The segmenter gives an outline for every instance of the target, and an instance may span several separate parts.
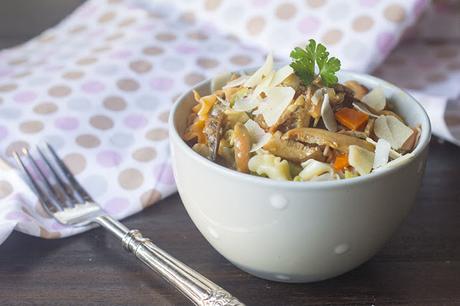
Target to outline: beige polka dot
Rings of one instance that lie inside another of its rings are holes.
[[[102,45],[104,46],[97,47],[92,50],[93,53],[102,53],[110,50],[113,48],[109,45]]]
[[[106,98],[105,98],[103,103],[105,108],[106,108],[113,111],[121,111],[125,109],[126,108],[126,104],[125,100],[121,97],[115,96],[110,96]]]
[[[159,116],[159,120],[165,123],[167,123],[169,119],[169,111],[164,111],[166,112],[162,112]]]
[[[0,180],[0,199],[6,198],[8,196],[13,192],[13,188],[9,182],[2,180]]]
[[[448,67],[449,70],[454,70],[452,71],[460,70],[460,62],[451,62],[453,63],[449,63],[447,67]]]
[[[19,58],[11,60],[8,63],[9,65],[13,65],[14,66],[23,64],[27,62],[27,59],[23,58]]]
[[[353,29],[357,32],[364,32],[370,29],[371,29],[374,24],[374,20],[371,17],[367,16],[360,16],[355,19],[354,20],[352,24]]]
[[[322,38],[322,42],[326,44],[327,45],[332,45],[337,43],[341,40],[343,35],[342,31],[335,29],[331,30],[330,30],[325,33]]]
[[[252,18],[247,22],[246,27],[247,29],[249,34],[253,36],[260,34],[264,28],[266,23],[265,19],[261,16],[257,16]]]
[[[426,79],[428,81],[434,83],[436,83],[444,81],[448,78],[447,77],[445,74],[441,73],[433,73],[435,74],[428,75]]]
[[[235,55],[230,58],[230,62],[236,65],[241,66],[245,66],[251,63],[252,61],[251,57],[250,57],[246,55]]]
[[[162,48],[158,47],[147,47],[143,49],[143,53],[147,55],[158,55],[163,53],[165,51]]]
[[[114,19],[116,15],[115,12],[108,12],[104,14],[97,20],[101,23],[109,22],[110,21]]]
[[[197,59],[197,65],[201,67],[202,68],[206,69],[213,68],[217,66],[218,66],[219,62],[216,60],[215,59],[202,57]]]
[[[133,190],[138,188],[143,184],[144,180],[144,178],[142,174],[139,170],[132,168],[128,169],[126,169],[121,172],[118,177],[118,181],[120,186],[125,189],[129,190]]]
[[[51,219],[52,217],[46,212],[44,208],[40,202],[37,202],[35,205],[35,212],[41,217],[47,219]]]
[[[441,48],[437,49],[435,53],[437,57],[442,58],[452,58],[456,57],[459,52],[460,51],[455,48],[451,47],[443,47]]]
[[[215,10],[219,7],[222,1],[223,0],[205,0],[205,4],[204,2],[205,8],[207,10],[211,10],[209,11]]]
[[[114,41],[119,39],[125,36],[124,35],[122,32],[118,32],[116,33],[115,33],[109,36],[107,36],[105,40],[108,41]]]
[[[97,60],[97,59],[93,57],[89,57],[91,58],[85,58],[79,59],[76,63],[76,64],[84,66],[86,65],[90,65],[98,61]]]
[[[401,22],[405,19],[406,15],[405,11],[403,7],[397,4],[392,4],[385,8],[384,13],[385,18],[390,21],[395,22]]]
[[[146,138],[153,141],[160,141],[168,138],[168,132],[166,129],[160,128],[154,128],[156,129],[152,129],[146,133]]]
[[[192,86],[206,79],[205,78],[203,75],[196,73],[189,73],[191,74],[187,74],[184,78],[184,80],[186,84]]]
[[[130,79],[122,79],[117,81],[117,85],[119,89],[130,92],[135,91],[139,88],[139,84],[136,80]]]
[[[323,6],[326,2],[326,0],[307,0],[307,5],[308,5],[313,8],[317,8]]]
[[[76,153],[71,153],[65,156],[64,156],[63,160],[66,165],[71,171],[74,175],[77,175],[84,171],[86,167],[86,160],[84,156],[80,154]]]
[[[48,94],[53,97],[63,97],[68,96],[71,92],[71,88],[67,86],[63,85],[57,85],[52,87],[48,90]]]
[[[90,119],[90,124],[94,127],[101,130],[107,130],[112,128],[114,124],[112,120],[108,117],[103,115],[95,115],[97,116],[92,116]]]
[[[4,84],[0,85],[0,92],[7,92],[15,90],[18,86],[15,84],[10,83],[8,84]]]
[[[147,191],[142,194],[140,199],[142,207],[145,208],[146,208],[152,205],[157,202],[161,199],[161,193],[157,190],[154,189]]]
[[[55,40],[56,38],[56,36],[52,34],[46,33],[47,34],[43,34],[39,36],[38,41],[42,43],[49,43]]]
[[[48,231],[44,228],[40,226],[40,236],[41,238],[50,239],[57,239],[61,237],[61,234],[58,232],[53,232],[55,231],[50,232]]]
[[[138,60],[130,63],[129,66],[132,70],[140,74],[146,73],[152,69],[152,64],[147,61],[143,60]]]
[[[196,22],[196,18],[194,13],[189,11],[182,14],[179,18],[179,20],[185,23],[190,24],[194,24]]]
[[[201,41],[207,40],[208,39],[208,35],[207,35],[202,32],[192,32],[187,34],[187,36],[191,39]]]
[[[176,39],[176,35],[172,34],[174,33],[170,33],[164,32],[166,33],[158,33],[155,37],[157,40],[166,42],[173,41]]]
[[[279,19],[286,20],[287,20],[295,16],[296,12],[296,6],[291,3],[285,3],[280,5],[279,5],[276,10],[276,15]]]
[[[145,147],[143,148],[137,149],[137,150],[133,152],[132,157],[136,160],[140,162],[147,162],[152,160],[155,158],[157,154],[155,149],[151,147]]]
[[[128,17],[130,18],[127,18],[122,21],[117,25],[120,27],[126,27],[132,25],[136,22],[136,18],[132,17]]]
[[[23,141],[15,141],[8,146],[6,150],[6,155],[9,156],[13,156],[13,154],[14,152],[21,153],[23,149],[30,149],[30,145],[27,142]]]
[[[41,115],[45,115],[50,114],[56,112],[58,108],[54,103],[49,102],[45,102],[35,106],[33,109],[34,112]]]
[[[69,30],[69,33],[74,34],[80,33],[86,30],[87,27],[84,25],[79,25],[74,27]]]
[[[83,135],[79,135],[76,139],[76,143],[81,146],[85,148],[94,148],[100,145],[100,141],[96,136],[89,134],[81,134]]]
[[[62,76],[63,78],[71,80],[79,79],[83,77],[84,73],[80,71],[71,71],[64,73]]]
[[[34,120],[30,120],[32,121],[26,121],[21,123],[19,127],[19,128],[23,133],[30,134],[36,133],[40,131],[44,128],[44,124],[40,121]]]
[[[23,77],[31,75],[33,73],[30,71],[24,71],[19,73],[18,73],[13,76],[15,78],[23,78]]]

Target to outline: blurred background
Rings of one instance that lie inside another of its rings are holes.
[[[86,1],[82,0],[41,0],[37,1],[23,0],[2,0],[0,3],[0,49],[13,46],[32,38],[48,28],[56,24],[81,4]]]

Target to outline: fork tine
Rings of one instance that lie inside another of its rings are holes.
[[[51,146],[47,142],[46,145],[49,151],[53,157],[56,163],[61,170],[64,175],[79,196],[84,200],[89,202],[93,202],[92,198],[86,191],[78,182],[75,178],[70,170],[65,164],[58,156],[57,154]]]
[[[71,203],[71,207],[78,203],[78,201],[75,197],[73,192],[71,188],[67,185],[65,183],[61,178],[61,177],[57,172],[55,168],[44,154],[41,149],[37,145],[37,150],[42,159],[45,162],[52,173],[56,181],[62,189],[67,198]]]
[[[64,206],[70,206],[66,200],[65,195],[63,198],[63,194],[65,194],[65,191],[64,191],[59,188],[54,187],[50,182],[48,178],[43,171],[39,166],[28,150],[24,148],[23,151],[24,155],[26,156],[43,180],[47,190],[48,190],[48,194],[50,194],[54,196],[54,200],[55,206],[58,206],[62,208],[63,204],[67,204]]]
[[[51,207],[58,210],[62,210],[62,208],[54,203],[55,202],[51,201],[44,191],[36,181],[28,169],[25,165],[22,159],[18,153],[14,151],[13,155],[17,163],[26,175],[35,190],[42,205],[49,215],[50,214],[52,217],[52,211]]]

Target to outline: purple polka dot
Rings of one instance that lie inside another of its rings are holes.
[[[107,150],[105,151],[99,152],[96,157],[97,163],[104,167],[113,167],[117,166],[121,163],[122,159],[122,158],[118,153],[114,151]]]
[[[84,92],[92,94],[98,93],[104,90],[105,88],[104,84],[100,82],[96,81],[88,81],[84,83],[83,83],[82,87],[81,87]]]
[[[165,91],[171,89],[174,83],[172,79],[163,77],[158,77],[160,78],[156,78],[152,79],[151,84],[152,88],[156,90],[160,90]]]
[[[56,231],[60,231],[64,230],[68,227],[61,224],[57,222],[53,221],[53,222],[50,227],[51,230]]]
[[[307,16],[309,17],[305,17],[299,22],[298,27],[301,32],[305,34],[311,34],[317,31],[319,27],[320,23],[320,22],[317,18],[312,16]]]
[[[77,118],[66,116],[68,117],[63,117],[56,119],[55,124],[55,126],[61,129],[66,130],[73,130],[79,127],[79,122]]]
[[[380,0],[360,0],[360,4],[364,6],[371,7],[377,4]]]
[[[140,128],[145,127],[148,121],[147,120],[143,115],[137,114],[129,114],[124,120],[125,125],[133,129],[137,129]]]
[[[26,214],[21,211],[10,211],[10,212],[6,214],[5,218],[8,220],[13,220],[21,222],[26,222],[30,221],[30,219]]]
[[[181,44],[176,47],[176,51],[180,53],[187,54],[195,53],[198,49],[194,46],[187,44]]]
[[[27,103],[32,101],[37,98],[37,94],[35,92],[28,90],[26,91],[22,91],[15,94],[13,98],[16,102],[21,103]]]
[[[138,30],[145,32],[152,32],[155,28],[157,26],[150,24],[145,24],[147,25],[143,25],[139,27],[138,26]]]
[[[2,140],[7,137],[8,133],[8,129],[2,126],[0,126],[0,140]]]
[[[174,177],[171,165],[168,163],[158,164],[154,169],[154,176],[156,177],[157,181],[162,182],[160,183],[171,185],[175,183]]]
[[[128,50],[121,50],[111,53],[111,58],[118,59],[124,59],[129,58],[132,54],[132,52]]]
[[[108,215],[116,215],[120,213],[126,209],[129,205],[129,201],[125,198],[117,197],[109,200],[103,205],[105,210],[110,214]]]
[[[377,45],[379,50],[382,55],[387,55],[392,49],[396,42],[396,40],[393,34],[389,32],[383,32],[378,35],[377,41]]]
[[[13,71],[13,70],[9,68],[5,68],[4,67],[0,68],[0,77],[9,76]]]

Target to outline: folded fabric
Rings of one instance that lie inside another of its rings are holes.
[[[236,0],[153,1],[129,0],[90,0],[57,26],[21,46],[0,52],[0,156],[4,159],[0,164],[0,244],[13,229],[45,238],[65,237],[87,229],[62,226],[45,214],[34,195],[11,165],[11,153],[24,147],[31,148],[43,141],[52,144],[89,192],[114,217],[123,218],[141,210],[176,191],[169,160],[167,121],[169,108],[179,94],[200,81],[223,72],[260,65],[267,51],[275,51],[280,59],[287,59],[290,49],[313,37],[329,45],[332,54],[342,59],[345,68],[368,72],[383,60],[426,5],[426,1],[412,0],[403,2],[366,0],[356,2]],[[391,70],[384,68],[376,72],[391,79]],[[403,80],[395,80],[408,87]]]

